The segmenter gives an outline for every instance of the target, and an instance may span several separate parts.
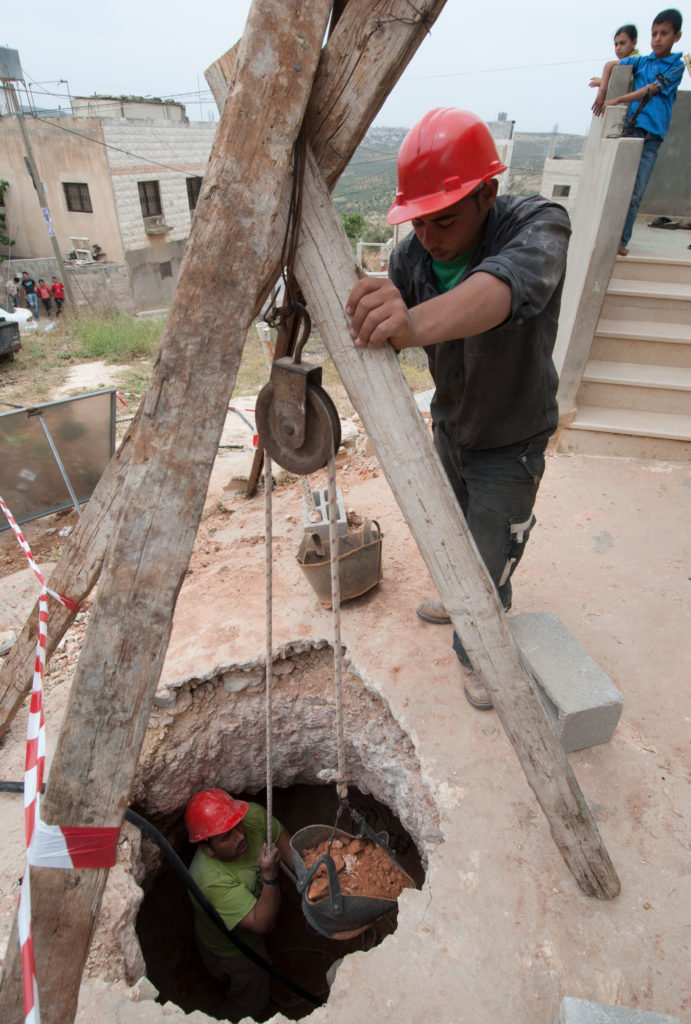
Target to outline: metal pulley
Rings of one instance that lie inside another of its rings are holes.
[[[311,328],[310,318],[304,307],[299,307],[304,331],[293,355],[275,360],[272,366],[270,379],[258,395],[255,410],[256,425],[261,445],[275,462],[287,471],[300,475],[308,475],[324,467],[328,461],[332,443],[336,452],[341,442],[340,420],[333,402],[321,386],[322,367],[301,362],[301,352]]]

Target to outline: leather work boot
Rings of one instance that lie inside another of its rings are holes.
[[[416,608],[416,612],[419,617],[425,621],[434,624],[450,624],[451,620],[446,611],[445,607],[440,599],[431,599],[422,603]]]
[[[481,678],[474,670],[469,672],[462,669],[464,678],[463,681],[465,695],[470,704],[478,710],[489,710],[493,709],[493,703]]]

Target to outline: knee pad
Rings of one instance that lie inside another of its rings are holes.
[[[508,549],[507,560],[498,583],[499,588],[505,585],[511,577],[523,554],[531,531],[536,522],[535,516],[531,514],[528,520],[520,523],[509,523]]]

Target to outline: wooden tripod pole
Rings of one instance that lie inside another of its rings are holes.
[[[48,825],[121,825],[168,642],[176,599],[186,570],[243,345],[256,303],[255,289],[246,283],[260,280],[271,255],[273,221],[286,198],[293,143],[304,118],[331,8],[330,0],[254,0],[238,55],[236,84],[222,116],[197,208],[189,244],[153,374],[132,444],[128,472],[120,493],[121,508],[82,650],[47,787],[42,813]],[[31,868],[33,935],[44,1024],[66,1024],[74,1019],[81,976],[108,871]],[[22,1021],[21,955],[16,943],[10,943],[0,993],[0,1019],[7,1024]],[[231,301],[226,305],[217,300],[222,289]]]

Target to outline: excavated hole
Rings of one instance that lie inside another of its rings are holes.
[[[187,801],[197,790],[218,785],[236,795],[265,803],[264,668],[257,662],[226,668],[200,680],[192,680],[157,698],[140,763],[131,805],[156,826],[188,864],[193,851],[184,834],[182,818]],[[345,751],[350,801],[378,829],[390,832],[407,851],[395,854],[420,887],[429,855],[440,838],[437,807],[423,779],[413,744],[380,695],[346,662],[343,677]],[[337,765],[336,730],[332,647],[305,641],[287,646],[274,663],[272,700],[274,813],[291,833],[307,824],[333,824],[336,811],[335,788],[327,772]],[[135,837],[131,845],[135,855],[130,869],[145,893],[136,921],[137,936],[149,978],[159,990],[161,1003],[169,999],[187,1012],[198,1009],[217,1017],[220,988],[204,971],[194,947],[191,904],[181,883],[162,862],[157,850],[145,839],[140,845]],[[353,951],[369,949],[397,928],[395,913],[348,943],[322,938],[304,922],[297,893],[287,878],[281,877],[283,899],[279,924],[268,942],[277,967],[316,995],[326,996],[325,972],[333,961]],[[273,1010],[299,1020],[314,1008],[273,981]],[[107,947],[109,940],[101,931],[94,946],[111,959],[120,961],[127,980],[132,984],[141,971],[142,960]]]

